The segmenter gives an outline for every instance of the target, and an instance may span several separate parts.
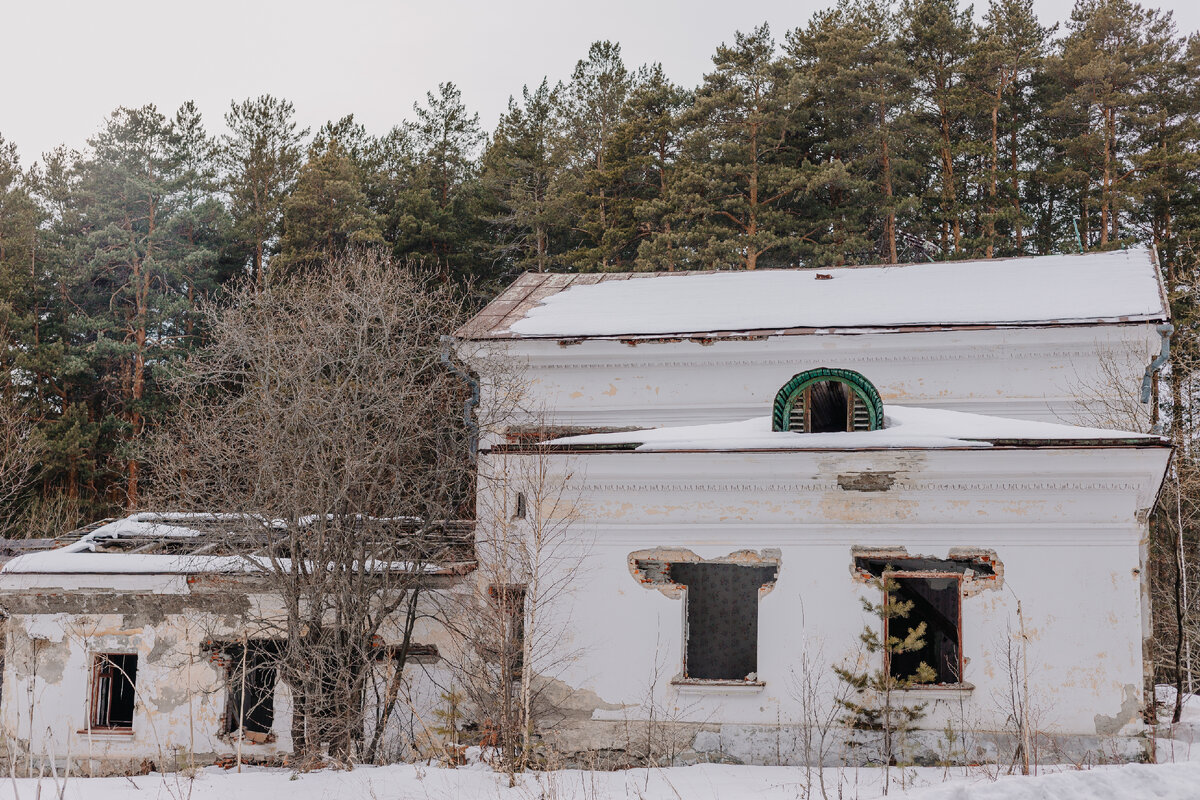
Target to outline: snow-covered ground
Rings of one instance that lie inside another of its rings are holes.
[[[241,773],[214,767],[201,770],[192,778],[182,774],[157,774],[124,778],[25,778],[0,781],[0,800],[27,800],[55,798],[66,800],[412,800],[818,800],[868,800],[882,796],[883,770],[876,768],[826,768],[823,772],[825,794],[821,789],[819,771],[802,768],[705,764],[693,766],[608,772],[568,770],[517,775],[515,786],[508,786],[508,778],[480,762],[456,769],[421,765],[360,767],[350,771],[326,770],[297,774],[285,769],[246,767]],[[912,800],[1200,800],[1200,699],[1187,695],[1180,724],[1164,724],[1157,742],[1158,765],[1136,764],[1078,769],[1068,765],[1043,767],[1036,776],[999,775],[996,767],[891,769],[889,798]],[[1170,686],[1157,687],[1165,723],[1169,723],[1175,695]]]
[[[1156,742],[1156,754],[1160,763],[1195,761],[1200,762],[1200,699],[1200,695],[1184,695],[1184,702],[1180,722],[1173,725],[1170,722],[1175,702],[1175,689],[1170,686],[1158,685],[1156,689],[1156,699],[1160,705],[1159,718],[1160,722],[1159,737]],[[1198,787],[1196,796],[1200,799],[1200,787]]]
[[[712,765],[617,772],[562,771],[518,776],[517,786],[509,788],[506,777],[483,768],[452,769],[401,765],[294,775],[286,770],[248,769],[241,774],[216,768],[202,770],[194,779],[173,775],[154,775],[130,778],[69,779],[61,796],[73,800],[270,800],[275,797],[290,800],[627,800],[797,800],[822,797],[818,785],[806,791],[811,776],[803,768]],[[906,771],[904,790],[895,769],[890,797],[918,800],[1190,800],[1200,797],[1200,763],[1099,767],[1088,770],[1062,770],[1033,777],[1003,777],[995,781],[981,773],[964,776],[961,770],[924,768]],[[828,798],[879,798],[881,770],[825,770]],[[36,779],[0,783],[0,798],[34,798],[37,792]],[[42,780],[41,798],[60,797],[51,779]]]

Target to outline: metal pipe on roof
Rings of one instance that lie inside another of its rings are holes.
[[[442,346],[440,361],[453,374],[466,382],[471,389],[471,394],[464,404],[463,421],[470,434],[469,441],[469,449],[472,460],[476,459],[478,450],[479,432],[479,427],[474,418],[474,410],[478,407],[480,400],[480,388],[478,380],[454,364],[450,356],[450,345],[454,341],[454,337],[443,334],[440,338]]]
[[[1153,381],[1153,377],[1156,373],[1160,373],[1169,360],[1170,352],[1170,339],[1175,329],[1173,325],[1169,323],[1157,325],[1155,330],[1159,333],[1161,340],[1161,349],[1159,355],[1146,367],[1141,388],[1141,402],[1146,405],[1151,401]],[[1161,434],[1162,428],[1161,422],[1156,422],[1150,433]]]

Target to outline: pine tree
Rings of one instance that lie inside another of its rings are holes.
[[[331,129],[318,135],[310,150],[308,160],[301,169],[294,189],[285,200],[279,251],[274,270],[285,271],[315,265],[348,246],[360,246],[383,243],[383,239],[376,220],[368,205],[362,186],[362,176],[350,152],[343,147],[337,130]]]
[[[1159,49],[1157,41],[1163,34],[1165,21],[1161,12],[1147,10],[1130,0],[1079,0],[1072,13],[1067,34],[1058,52],[1048,63],[1048,70],[1063,93],[1052,112],[1070,126],[1059,141],[1077,204],[1084,246],[1106,248],[1121,242],[1121,221],[1131,204],[1131,191],[1136,168],[1133,161],[1136,127],[1147,70]]]
[[[288,101],[265,95],[233,104],[224,118],[230,132],[222,136],[219,160],[224,172],[237,236],[247,251],[251,276],[261,285],[267,276],[272,245],[280,234],[284,201],[296,181],[303,156],[302,141],[308,136],[308,129],[297,129],[293,104]]]
[[[684,154],[684,144],[691,129],[689,115],[694,99],[693,93],[670,81],[660,63],[638,70],[610,146],[611,159],[623,173],[621,183],[631,201],[634,225],[630,247],[636,250],[636,268],[672,270],[695,264],[694,254],[687,247],[690,232],[687,228],[693,197],[681,191],[675,178]]]
[[[40,227],[45,217],[33,193],[33,176],[22,168],[15,144],[0,138],[0,348],[0,394],[6,402],[16,402],[17,384],[13,370],[22,353],[33,345],[32,339],[44,304],[39,292],[37,259]]]
[[[788,263],[795,220],[787,206],[805,186],[804,175],[786,150],[790,119],[788,77],[781,61],[775,57],[775,45],[766,23],[747,34],[737,32],[733,46],[720,45],[713,59],[715,68],[697,92],[693,115],[696,126],[689,149],[689,164],[681,179],[684,190],[703,198],[702,259],[711,267],[756,269],[766,255],[777,263]]]
[[[844,720],[850,727],[881,732],[882,762],[886,768],[898,763],[904,736],[924,716],[925,704],[909,704],[901,701],[896,694],[920,684],[934,682],[937,676],[933,668],[922,660],[913,675],[893,676],[890,661],[893,656],[920,651],[925,645],[926,623],[921,621],[914,628],[903,624],[915,605],[913,601],[898,599],[899,584],[888,567],[879,577],[872,578],[869,585],[882,595],[882,601],[877,603],[865,597],[860,599],[864,610],[872,619],[859,636],[868,659],[878,658],[878,667],[863,670],[859,665],[834,666],[835,674],[855,692],[837,702],[846,710]],[[884,786],[889,782],[885,771]]]
[[[148,419],[162,409],[158,394],[149,389],[155,366],[179,351],[173,335],[187,310],[185,268],[174,256],[179,251],[174,242],[176,203],[173,181],[177,173],[176,150],[171,124],[152,104],[138,109],[117,109],[96,136],[89,140],[91,155],[79,165],[82,236],[75,249],[82,273],[74,288],[77,323],[95,337],[89,353],[94,368],[105,378],[105,415],[118,424],[123,443],[113,455],[121,463],[125,478],[122,501],[131,508],[138,502],[141,473],[138,447]]]
[[[865,45],[858,33],[847,24],[845,10],[839,7],[816,12],[807,25],[788,33],[785,49],[796,113],[796,135],[805,139],[803,168],[810,201],[797,209],[805,221],[803,256],[806,263],[815,266],[878,260],[869,233],[874,217],[863,199],[871,193],[871,182],[864,170],[856,168],[857,148],[855,133],[863,123],[855,115],[863,111],[851,102],[851,90],[858,84],[855,69],[858,51]]]
[[[174,171],[169,189],[174,197],[173,234],[171,241],[174,251],[170,257],[182,264],[189,311],[184,329],[189,338],[194,335],[194,307],[199,298],[211,295],[227,280],[234,276],[242,265],[237,263],[233,239],[233,222],[220,196],[221,187],[217,166],[217,142],[207,134],[200,113],[193,102],[187,101],[177,112],[172,123],[170,161]]]
[[[108,485],[113,479],[108,456],[119,443],[117,421],[109,414],[103,372],[94,366],[95,337],[87,325],[80,325],[80,307],[76,289],[87,273],[77,265],[76,250],[84,238],[82,181],[76,155],[62,146],[45,155],[43,165],[32,177],[34,192],[44,215],[35,263],[38,284],[34,298],[35,320],[27,345],[22,349],[16,365],[32,378],[27,388],[31,419],[36,420],[42,453],[41,505],[54,508],[59,493],[65,499],[62,518],[49,514],[45,530],[56,532],[55,522],[69,528],[86,518],[112,515],[121,505],[109,498]]]
[[[887,3],[875,0],[842,0],[836,8],[817,13],[805,28],[791,32],[787,50],[797,70],[803,106],[817,118],[827,151],[816,163],[809,181],[829,196],[827,215],[815,225],[822,234],[814,253],[816,263],[876,262],[898,263],[901,250],[898,219],[917,204],[907,192],[912,182],[911,144],[913,73],[892,33],[897,25]],[[918,258],[925,256],[918,243]]]
[[[970,72],[977,87],[979,123],[977,129],[987,142],[983,202],[979,217],[982,222],[980,236],[984,256],[991,258],[999,250],[1005,254],[1019,254],[1025,251],[1025,226],[1021,205],[1023,172],[1022,161],[1028,161],[1030,148],[1026,141],[1031,138],[1035,120],[1034,105],[1031,101],[1032,83],[1042,67],[1050,31],[1038,22],[1030,0],[991,0],[977,34]],[[998,238],[997,221],[1005,223],[1011,232],[1007,245]],[[1008,144],[1006,157],[1002,158],[1002,143],[1006,139]]]
[[[390,145],[398,148],[411,147],[412,169],[401,175],[390,223],[392,227],[397,255],[429,256],[439,263],[446,278],[467,279],[479,264],[478,255],[483,245],[484,230],[480,210],[478,150],[485,140],[477,114],[469,112],[462,101],[460,90],[452,83],[439,84],[437,93],[427,92],[425,106],[413,104],[417,119],[404,133],[397,133]]]
[[[572,209],[571,220],[576,243],[566,257],[578,270],[606,270],[623,268],[622,259],[636,235],[632,201],[622,193],[620,166],[610,163],[612,140],[619,124],[632,79],[623,62],[619,45],[608,41],[592,43],[586,59],[578,61],[571,78],[561,94],[561,134],[556,157],[563,166],[553,187],[554,194]]]
[[[929,215],[932,231],[920,231],[923,239],[930,233],[937,237],[937,249],[943,259],[963,253],[962,197],[965,191],[964,179],[966,134],[964,130],[970,109],[970,89],[967,83],[967,68],[972,45],[973,28],[970,9],[962,9],[956,0],[903,0],[898,16],[900,25],[899,44],[914,79],[914,133],[929,153],[936,153],[935,164],[926,164],[929,187],[923,204],[927,207],[922,216]]]
[[[544,273],[555,263],[556,241],[568,226],[562,196],[551,191],[551,184],[559,170],[558,153],[555,148],[556,128],[556,109],[562,89],[561,85],[551,88],[545,78],[534,92],[523,86],[521,104],[510,98],[507,113],[502,116],[483,159],[483,185],[499,209],[491,221],[497,230],[497,253],[509,271],[529,269]]]

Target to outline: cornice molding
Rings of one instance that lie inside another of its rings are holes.
[[[904,364],[918,364],[943,362],[1028,360],[1032,357],[1049,360],[1067,360],[1092,356],[1102,348],[1045,350],[1036,348],[1013,348],[979,347],[971,351],[950,352],[931,348],[928,353],[912,352],[888,354],[876,353],[842,353],[815,351],[790,357],[773,354],[769,357],[755,357],[751,356],[706,358],[700,352],[693,358],[670,357],[666,354],[654,355],[639,360],[606,358],[599,355],[573,359],[527,359],[531,370],[629,369],[650,367],[663,368],[742,368],[747,367],[796,369],[802,359],[848,365],[891,363]]]
[[[1049,492],[1057,491],[1090,492],[1137,492],[1143,484],[1128,481],[1108,480],[1085,481],[1075,480],[1019,480],[1015,479],[935,480],[910,480],[899,476],[894,488],[884,492],[843,491],[836,480],[791,482],[741,481],[736,482],[637,480],[618,482],[584,480],[578,488],[585,493],[655,493],[686,492],[712,494],[755,492],[765,494],[843,493],[848,499],[881,499],[890,495],[923,492]]]

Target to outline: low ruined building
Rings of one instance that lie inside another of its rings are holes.
[[[629,731],[673,728],[676,758],[728,757],[759,763],[879,757],[871,731],[842,729],[837,755],[806,750],[802,732],[839,686],[831,665],[848,664],[905,677],[927,666],[931,678],[899,694],[924,712],[904,745],[913,759],[973,761],[1009,757],[1018,740],[1012,715],[1015,669],[1028,674],[1028,704],[1038,710],[1035,735],[1043,758],[1077,758],[1090,751],[1134,759],[1144,752],[1150,707],[1148,521],[1171,453],[1148,403],[1171,328],[1157,264],[1147,249],[1103,253],[901,266],[721,273],[525,274],[457,333],[460,349],[482,378],[481,419],[506,401],[502,376],[514,360],[526,370],[529,414],[481,440],[477,538],[482,546],[498,525],[557,531],[563,540],[539,579],[561,589],[544,597],[538,613],[563,627],[542,641],[562,650],[550,677],[573,690],[582,709],[544,735],[565,752],[636,750]],[[860,650],[862,630],[900,637],[923,625],[920,647],[889,657]],[[881,604],[885,578],[908,615],[880,620],[861,601]],[[946,729],[970,732],[950,744]]]
[[[279,673],[277,656],[283,646],[280,600],[253,565],[264,554],[241,539],[245,518],[239,515],[140,513],[118,520],[106,520],[59,537],[56,548],[16,555],[0,569],[0,606],[7,617],[0,726],[14,756],[64,766],[69,756],[78,772],[103,774],[210,763],[240,752],[243,759],[271,763],[291,751],[292,692]],[[458,591],[474,569],[473,531],[470,523],[445,523],[432,538],[444,541],[442,561],[427,566],[421,580],[427,596]],[[428,707],[448,682],[437,646],[445,632],[422,619],[414,629],[405,657],[410,694]],[[380,681],[386,683],[403,636],[398,624],[384,627],[375,647]],[[405,520],[397,520],[395,533],[403,536]]]

